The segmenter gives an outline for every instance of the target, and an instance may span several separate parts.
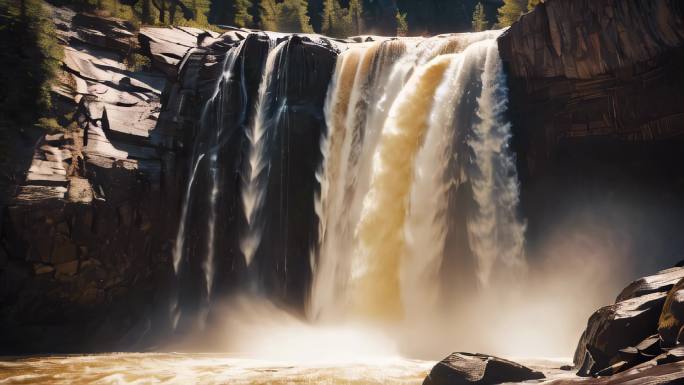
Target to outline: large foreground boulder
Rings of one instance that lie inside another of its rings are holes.
[[[545,378],[542,373],[511,361],[488,355],[474,353],[453,353],[435,365],[424,381],[422,385],[484,385],[526,381]]]

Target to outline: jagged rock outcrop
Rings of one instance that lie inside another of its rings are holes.
[[[658,364],[675,362],[680,360],[676,350],[672,353],[668,351],[677,344],[676,338],[681,326],[681,315],[678,309],[679,303],[677,295],[682,281],[673,286],[671,282],[672,277],[683,274],[684,267],[677,267],[661,271],[657,274],[637,280],[624,289],[614,304],[606,306],[598,310],[591,316],[578,344],[574,360],[581,376],[609,376],[618,373],[645,362],[654,361]],[[635,289],[649,287],[644,292]]]
[[[489,355],[468,353],[453,353],[434,366],[423,382],[423,385],[489,385],[514,382],[521,382],[531,380],[536,380],[544,378],[544,374],[514,362]]]

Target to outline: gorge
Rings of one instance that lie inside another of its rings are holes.
[[[546,357],[537,367],[551,381],[580,381],[573,374],[630,377],[632,367],[646,362],[642,341],[661,332],[658,316],[668,313],[682,275],[680,266],[637,281],[613,299],[629,281],[675,265],[682,258],[684,213],[681,135],[684,125],[684,79],[683,75],[684,9],[676,0],[547,0],[506,30],[419,37],[360,36],[343,39],[232,28],[220,33],[185,27],[135,29],[121,21],[51,7],[65,49],[63,82],[52,91],[63,96],[62,110],[72,111],[77,130],[58,134],[26,133],[17,138],[9,166],[15,182],[3,199],[0,259],[0,352],[7,354],[130,352],[231,352],[238,357],[154,353],[117,355],[101,369],[113,377],[120,368],[154,377],[159,367],[136,366],[137,359],[163,362],[164,372],[178,365],[205,382],[268,383],[303,378],[316,382],[337,376],[301,363],[363,361],[369,375],[341,377],[340,383],[420,383],[436,361],[456,349],[512,357]],[[592,311],[614,301],[615,313],[643,314],[641,330],[628,329],[625,344],[609,330],[622,318]],[[651,344],[662,361],[643,370],[664,381],[681,378],[682,362]],[[136,71],[124,67],[122,56],[133,49],[151,59],[152,69]],[[248,360],[259,358],[298,363],[273,366]],[[370,380],[375,366],[386,368],[387,377]],[[15,361],[6,369],[26,370],[24,361]],[[572,360],[576,366],[571,373],[558,369]],[[214,374],[200,373],[205,366],[219,368]]]

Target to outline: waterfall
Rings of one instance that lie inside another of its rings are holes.
[[[273,87],[277,82],[279,74],[274,69],[281,52],[288,41],[284,41],[273,49],[270,49],[262,74],[262,78],[259,86],[254,119],[247,133],[249,145],[246,168],[243,178],[241,197],[247,228],[240,241],[240,247],[247,265],[250,265],[261,241],[263,225],[261,215],[261,209],[264,203],[269,167],[267,156],[268,137],[273,135],[268,132],[279,116],[272,116],[272,110],[278,113],[279,107],[273,105],[280,102],[273,96]]]
[[[386,122],[374,157],[371,187],[364,201],[362,216],[356,230],[358,241],[353,261],[352,272],[352,300],[357,311],[372,317],[389,317],[395,319],[404,314],[400,299],[399,270],[405,242],[403,232],[408,203],[407,198],[411,185],[415,155],[422,143],[426,129],[435,91],[452,59],[449,55],[436,57],[416,71],[397,98],[391,109]]]
[[[314,278],[308,314],[315,319],[330,320],[345,317],[384,320],[399,320],[435,305],[439,293],[439,273],[445,251],[450,215],[465,218],[469,249],[475,259],[476,271],[462,273],[477,276],[482,286],[486,285],[495,265],[524,266],[524,225],[517,220],[518,187],[514,158],[508,146],[510,127],[504,117],[507,102],[505,80],[495,40],[500,31],[488,31],[480,33],[452,35],[433,38],[392,40],[350,49],[339,55],[325,108],[328,131],[321,144],[324,160],[318,176],[322,188],[316,206],[320,221],[318,255],[313,258]],[[453,188],[469,181],[473,198],[468,212],[455,212],[448,204]]]
[[[517,220],[516,213],[519,197],[519,189],[514,159],[508,144],[511,136],[510,125],[503,117],[507,104],[505,79],[496,43],[490,41],[483,50],[486,57],[482,78],[482,94],[478,101],[477,115],[480,121],[473,128],[468,144],[474,156],[469,174],[477,207],[476,213],[468,220],[468,230],[469,242],[479,262],[478,278],[482,284],[487,284],[494,264],[499,260],[510,266],[519,266],[523,265],[524,225]]]
[[[221,252],[234,253],[249,273],[247,280],[252,289],[259,284],[259,297],[296,305],[296,299],[309,295],[306,311],[311,320],[329,322],[335,320],[401,322],[435,313],[448,282],[474,276],[473,290],[485,290],[493,278],[512,277],[524,270],[524,224],[517,219],[518,185],[513,154],[508,146],[511,125],[506,121],[507,90],[496,43],[497,31],[448,35],[431,38],[405,38],[338,46],[339,53],[325,44],[302,37],[285,37],[281,42],[251,37],[254,45],[234,47],[224,56],[223,71],[201,112],[172,264],[179,278],[187,266],[204,275],[202,303],[210,305],[217,277],[223,277],[214,260],[223,261]],[[260,71],[245,70],[244,51],[259,52]],[[444,264],[455,259],[469,260],[461,270],[444,275]],[[206,232],[193,233],[189,220],[206,225]],[[188,233],[207,244],[186,246]],[[228,131],[233,145],[220,152]],[[237,220],[222,228],[224,213]],[[237,152],[222,162],[228,148]],[[190,249],[197,264],[187,262]],[[225,209],[224,193],[233,204]],[[234,84],[234,75],[240,75],[240,88]],[[311,289],[306,288],[311,267]],[[322,154],[320,169],[313,168]],[[324,120],[327,131],[320,135]],[[453,238],[463,244],[453,246]]]
[[[207,100],[201,111],[197,138],[193,147],[190,173],[183,198],[180,220],[173,251],[173,266],[176,276],[180,275],[187,252],[186,248],[187,226],[196,177],[201,166],[204,165],[209,173],[209,195],[206,201],[208,211],[206,245],[206,253],[202,266],[205,287],[204,300],[207,305],[211,300],[215,270],[214,266],[216,234],[216,209],[221,187],[217,160],[222,144],[220,140],[225,127],[223,121],[224,95],[230,91],[228,85],[235,73],[237,58],[243,47],[244,40],[240,45],[233,47],[227,52],[223,61],[221,74],[212,88],[211,95]],[[177,298],[172,300],[171,311],[173,318],[173,327],[176,328],[181,313]],[[216,114],[209,114],[210,109],[216,109]]]

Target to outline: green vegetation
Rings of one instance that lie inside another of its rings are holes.
[[[498,9],[498,22],[497,26],[501,28],[509,26],[515,22],[521,15],[527,11],[527,7],[528,5],[526,0],[504,0],[504,4]]]
[[[338,37],[346,37],[352,35],[357,34],[360,29],[360,14],[361,12],[360,5],[357,0],[349,5],[356,7],[353,9],[343,8],[340,4],[338,0],[325,0],[323,9],[322,18],[321,33],[329,36]]]
[[[132,72],[149,70],[152,68],[152,64],[150,58],[144,55],[137,53],[131,53],[125,60],[125,64],[127,69]]]
[[[397,9],[396,16],[396,23],[397,27],[396,32],[396,36],[407,36],[409,31],[407,19],[407,14],[405,13],[400,13]]]
[[[307,0],[285,0],[277,5],[278,13],[277,12],[278,27],[277,31],[296,33],[294,32],[313,33],[313,29],[310,23],[310,19],[307,13]]]
[[[264,30],[277,31],[278,29],[278,5],[275,0],[261,0],[260,5],[260,28]]]
[[[2,67],[0,71],[0,127],[25,127],[32,124],[52,108],[51,89],[52,82],[60,69],[60,61],[63,56],[63,48],[58,44],[54,25],[48,12],[41,0],[0,0],[0,62]]]
[[[213,24],[209,23],[208,18],[210,5],[214,0],[49,0],[57,6],[67,5],[78,11],[85,11],[108,17],[113,17],[126,20],[137,26],[144,24],[160,26],[169,25],[178,25],[209,29],[217,29]]]
[[[376,34],[391,35],[397,32],[408,35],[431,35],[439,33],[469,31],[475,28],[485,28],[497,20],[501,26],[508,25],[529,7],[533,7],[540,0],[506,0],[497,12],[496,3],[479,0],[399,0],[389,1],[367,0],[46,0],[57,6],[66,5],[78,11],[85,11],[126,20],[137,26],[144,25],[162,26],[169,25],[181,25],[216,30],[220,30],[219,25],[230,25],[245,28],[259,28],[284,32],[317,32],[337,37],[365,34]],[[477,27],[473,23],[475,14],[478,18]],[[10,2],[20,0],[0,0]]]
[[[358,0],[350,0],[348,8],[348,21],[350,25],[351,29],[351,34],[356,35],[361,34],[363,30],[363,8],[362,3]]]
[[[529,0],[528,3],[528,7],[527,5],[528,11],[529,11],[533,10],[541,1],[542,0]]]
[[[235,0],[234,8],[235,12],[234,24],[239,27],[250,27],[253,23],[253,16],[249,12],[252,6],[252,2],[248,0]]]
[[[485,13],[482,3],[478,3],[475,8],[473,14],[472,27],[474,31],[483,31],[488,28],[488,24]]]
[[[296,33],[296,32],[307,33],[313,33],[313,28],[310,23],[310,19],[307,13],[307,0],[285,0],[281,2],[274,0],[261,0],[260,5],[260,28],[265,30]]]

